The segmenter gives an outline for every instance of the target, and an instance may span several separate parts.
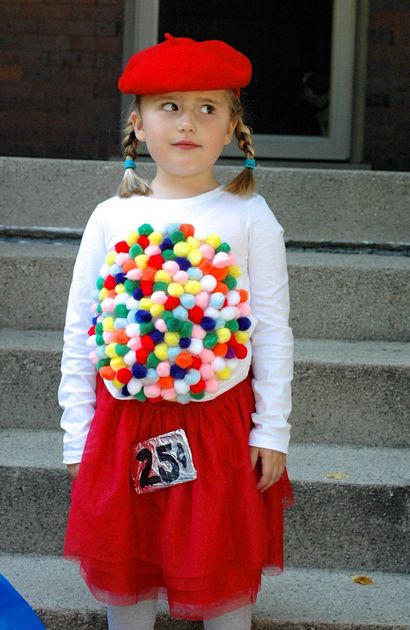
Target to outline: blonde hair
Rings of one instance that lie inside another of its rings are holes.
[[[240,150],[244,152],[245,159],[254,159],[255,153],[252,144],[252,130],[243,122],[243,107],[239,97],[233,90],[229,90],[228,93],[229,104],[231,112],[231,119],[236,123],[234,133]],[[137,174],[135,168],[126,168],[121,182],[117,192],[118,196],[123,197],[129,197],[134,194],[146,196],[152,192],[149,184]],[[137,157],[137,150],[139,142],[135,135],[132,119],[132,113],[140,111],[140,98],[136,96],[128,112],[127,124],[124,130],[125,135],[122,142],[124,149],[124,159],[130,159],[135,161]],[[225,191],[242,196],[248,196],[254,192],[255,188],[255,181],[252,168],[245,167],[239,174],[224,187]]]

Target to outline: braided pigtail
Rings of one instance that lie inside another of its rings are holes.
[[[244,123],[240,114],[234,132],[237,139],[239,149],[245,153],[245,168],[230,182],[225,187],[225,191],[242,196],[248,196],[255,191],[255,179],[253,173],[253,169],[255,166],[255,159],[254,161],[255,152],[252,145],[252,133],[250,128],[244,124]]]
[[[120,185],[117,192],[118,196],[123,197],[129,197],[134,194],[143,195],[148,195],[151,191],[149,184],[137,174],[136,167],[137,149],[139,142],[135,134],[132,122],[131,115],[135,109],[136,103],[130,108],[127,124],[125,131],[125,135],[122,142],[124,149],[124,165],[125,171]]]

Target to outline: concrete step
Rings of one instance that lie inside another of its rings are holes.
[[[408,386],[410,371],[410,344],[397,342],[353,342],[334,340],[295,339],[295,377],[293,387],[292,438],[298,442],[319,442],[368,446],[410,447],[410,426],[408,420],[408,410],[410,406],[410,390]],[[28,428],[56,429],[62,412],[57,405],[57,392],[60,376],[61,333],[53,331],[20,331],[4,329],[0,331],[0,379],[3,384],[0,414],[0,428]]]
[[[410,340],[410,329],[408,325],[408,314],[410,310],[410,257],[357,254],[345,254],[290,252],[288,256],[291,300],[291,322],[296,336],[307,338],[402,340]],[[7,240],[2,243],[0,257],[3,273],[3,289],[8,298],[1,311],[0,318],[0,327],[26,329],[62,329],[64,322],[66,302],[77,246],[74,242]]]
[[[255,172],[258,184],[258,192],[264,196],[285,228],[286,239],[297,242],[369,243],[410,243],[410,174],[403,173],[348,170],[273,168],[259,166]],[[8,226],[51,226],[82,228],[97,203],[115,194],[122,176],[121,162],[112,162],[2,157],[0,161],[1,178],[3,182],[0,209],[0,224]],[[228,182],[242,167],[218,166],[215,171],[220,182]],[[150,162],[140,162],[139,169],[140,174],[150,181],[155,169]]]
[[[295,492],[296,506],[287,513],[286,523],[287,537],[287,559],[289,566],[309,568],[346,569],[353,566],[359,569],[409,572],[408,560],[409,542],[407,534],[410,505],[410,482],[408,468],[410,449],[363,448],[308,444],[293,444],[289,458],[289,472]],[[61,462],[61,433],[48,431],[2,430],[0,434],[0,510],[3,522],[0,532],[0,553],[17,553],[57,554],[61,551],[68,507],[69,482]],[[345,473],[345,479],[339,481],[326,475],[333,472]]]
[[[254,630],[408,630],[408,602],[410,595],[410,583],[406,575],[381,572],[370,572],[374,585],[363,586],[353,583],[350,577],[357,571],[338,571],[288,568],[281,577],[264,577],[262,587],[253,614]],[[105,607],[95,601],[84,585],[75,565],[52,556],[42,556],[0,555],[0,570],[39,613],[49,630],[106,630]],[[156,630],[191,630],[202,627],[198,622],[189,622],[170,619],[166,602],[159,602]]]

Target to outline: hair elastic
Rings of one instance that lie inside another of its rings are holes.
[[[255,159],[251,158],[246,158],[244,163],[244,167],[250,169],[254,169],[256,165],[256,163]]]
[[[136,163],[133,159],[129,158],[126,158],[123,163],[124,169],[133,168],[131,169],[136,169]]]

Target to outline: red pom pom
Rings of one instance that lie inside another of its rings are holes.
[[[126,241],[119,241],[115,246],[115,250],[119,253],[128,253],[130,248]]]
[[[143,348],[141,348],[136,351],[136,362],[141,364],[145,364],[146,361],[148,356],[148,351]]]
[[[172,310],[178,306],[179,306],[180,302],[179,298],[178,298],[174,296],[169,296],[164,304],[165,309],[168,310]]]
[[[145,350],[149,352],[153,351],[155,344],[154,340],[148,335],[145,335],[141,336],[141,342],[142,346]]]
[[[235,349],[235,352],[238,359],[243,359],[247,356],[248,352],[248,351],[245,345],[241,344],[238,344]]]
[[[202,379],[201,378],[198,382],[190,387],[190,391],[193,393],[199,393],[205,390],[205,381]]]
[[[143,295],[147,296],[152,294],[153,290],[153,285],[154,285],[153,281],[143,280],[141,280],[140,284],[140,288],[143,294]]]
[[[179,228],[179,229],[185,236],[187,238],[190,236],[194,236],[194,232],[195,230],[193,225],[189,224],[181,224]]]
[[[162,255],[158,254],[152,256],[150,256],[148,260],[148,264],[149,266],[154,268],[155,269],[161,269],[164,262],[164,259]]]
[[[202,364],[202,360],[197,356],[192,356],[192,359],[191,368],[197,369],[199,370]]]
[[[188,310],[189,318],[191,322],[198,324],[200,323],[204,315],[204,311],[198,306],[194,306],[193,308]]]
[[[154,403],[154,404],[159,402],[163,400],[161,396],[156,396],[158,397],[151,398],[147,398],[146,401],[150,403]]]
[[[91,336],[95,334],[95,326],[96,325],[92,326],[88,329],[88,335]]]
[[[105,279],[104,284],[104,288],[106,288],[109,290],[111,290],[115,288],[116,284],[115,278],[111,275],[108,275]]]
[[[148,237],[144,235],[142,235],[137,239],[137,243],[144,249],[149,246],[150,243]]]
[[[120,368],[116,374],[116,377],[118,381],[124,384],[126,384],[131,380],[132,376],[133,376],[131,371],[127,368]]]

